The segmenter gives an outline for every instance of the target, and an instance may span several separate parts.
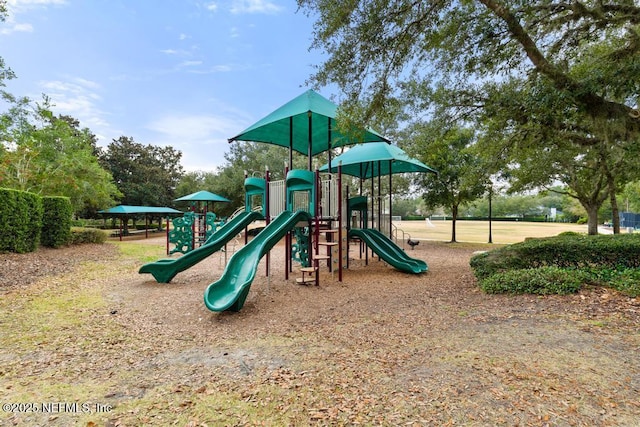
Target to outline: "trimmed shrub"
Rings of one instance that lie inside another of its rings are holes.
[[[41,198],[37,195],[32,193],[10,189],[0,189],[0,223],[5,228],[0,235],[0,251],[5,251],[21,253],[31,252],[36,250],[40,239],[42,219],[42,205]]]
[[[75,227],[71,229],[71,233],[70,244],[97,243],[103,243],[107,241],[108,235],[105,231],[99,229],[91,228],[81,228]]]
[[[623,293],[632,297],[640,296],[640,269],[619,269],[619,270],[596,268],[591,268],[584,271],[589,274],[591,281],[598,285],[607,286],[616,289]]]
[[[65,197],[42,197],[43,213],[42,229],[41,240],[41,244],[48,247],[57,248],[69,244],[71,237],[71,224],[73,213],[73,209],[69,198]]]
[[[575,283],[592,283],[614,288],[631,296],[640,295],[640,235],[633,234],[592,236],[572,234],[565,234],[554,237],[539,239],[528,239],[524,242],[504,247],[474,256],[469,262],[472,267],[482,289],[490,293],[506,292],[511,293],[562,293],[574,292],[580,287]]]
[[[520,269],[503,272],[495,274],[480,281],[480,286],[486,293],[537,294],[541,295],[558,294],[568,294],[577,292],[581,286],[590,277],[587,273],[576,270],[562,269],[552,266],[533,269]]]
[[[599,235],[595,236],[581,235],[565,235],[546,238],[528,239],[523,242],[504,247],[482,254],[474,256],[470,262],[476,276],[480,280],[500,272],[518,269],[538,268],[548,266],[554,266],[562,268],[587,268],[596,267],[617,270],[631,268],[640,268],[640,235],[634,234],[624,234],[622,235]]]

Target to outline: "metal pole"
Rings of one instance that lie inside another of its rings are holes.
[[[389,236],[390,240],[393,240],[393,235],[392,237],[393,232],[392,223],[392,161],[394,160],[389,160]]]
[[[268,226],[270,222],[269,196],[269,186],[270,176],[268,166],[265,169],[265,179],[266,183],[265,194],[266,217],[265,226]],[[270,249],[266,255],[266,276],[269,277],[270,259]]]
[[[338,277],[339,282],[342,282],[342,274],[343,264],[342,260],[343,254],[343,213],[342,206],[343,208],[342,197],[342,162],[340,161],[338,165],[338,190],[337,188],[338,196],[337,198],[338,202],[337,210],[338,216]]]
[[[489,236],[488,243],[493,243],[492,238],[492,187],[490,187],[489,190],[489,195],[488,200],[489,204],[488,209],[489,207]]]
[[[312,113],[310,110],[307,112],[308,120],[308,170],[311,171],[312,169],[312,152],[313,154],[312,147]]]
[[[289,166],[293,168],[293,163],[292,165],[293,159],[293,116],[290,116],[289,119]]]

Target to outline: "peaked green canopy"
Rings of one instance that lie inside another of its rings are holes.
[[[426,165],[418,160],[411,157],[401,149],[394,145],[382,142],[377,143],[359,144],[349,149],[342,154],[334,158],[331,167],[331,172],[334,173],[338,171],[338,162],[342,163],[342,173],[358,177],[364,179],[372,177],[401,173],[416,172],[426,172],[437,173],[437,171]],[[328,171],[329,167],[328,164],[323,166],[319,169],[322,173]]]
[[[248,141],[268,143],[285,147],[311,157],[335,147],[365,142],[384,141],[388,140],[372,130],[365,130],[353,133],[359,136],[346,135],[336,130],[335,119],[337,106],[333,103],[312,90],[308,90],[271,113],[239,134],[229,139],[229,142],[238,141]]]
[[[230,202],[230,200],[224,197],[208,191],[203,190],[179,198],[174,201],[197,201],[218,202]]]

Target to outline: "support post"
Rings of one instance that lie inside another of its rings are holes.
[[[342,283],[343,265],[342,259],[343,255],[343,210],[342,187],[342,162],[340,161],[338,165],[337,190],[338,194],[337,195],[338,207],[337,205],[338,223],[338,281]]]
[[[270,175],[268,165],[265,169],[265,198],[264,196],[265,202],[266,213],[265,220],[265,226],[268,226],[270,222],[269,196],[269,189]],[[266,276],[269,277],[270,269],[270,249],[266,255]]]

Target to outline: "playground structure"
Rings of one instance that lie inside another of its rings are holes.
[[[292,150],[309,154],[308,169],[285,170],[285,180],[271,181],[268,169],[263,178],[245,175],[245,212],[240,220],[231,220],[212,234],[201,247],[176,260],[160,260],[142,267],[139,273],[151,273],[159,282],[168,282],[178,273],[200,261],[221,248],[231,237],[244,227],[246,244],[229,259],[220,278],[208,286],[204,294],[204,301],[207,308],[213,311],[239,311],[243,306],[258,268],[261,258],[266,256],[266,276],[270,275],[269,251],[281,240],[285,238],[285,281],[293,271],[293,263],[298,262],[301,276],[295,279],[297,283],[319,285],[321,264],[325,264],[332,277],[337,271],[338,281],[343,281],[343,270],[349,266],[349,239],[359,240],[361,257],[363,245],[395,268],[408,273],[417,274],[427,271],[426,262],[409,257],[392,240],[390,193],[388,215],[383,215],[382,196],[374,197],[374,169],[367,169],[372,176],[371,211],[369,216],[367,197],[362,195],[362,175],[359,196],[350,200],[348,187],[343,188],[341,161],[335,169],[331,166],[331,148],[363,142],[389,145],[387,140],[372,131],[365,131],[361,140],[354,140],[333,130],[336,106],[312,91],[308,91],[230,140],[245,140],[271,143],[290,147],[289,166]],[[248,214],[257,210],[267,225],[249,242],[245,228],[258,216]],[[311,156],[328,151],[327,173],[321,174],[318,168],[311,170]],[[362,163],[376,160],[378,167],[378,189],[380,189],[381,159],[360,159]],[[391,158],[388,163],[390,176],[393,172]],[[368,249],[365,253],[368,263]]]
[[[168,226],[167,231],[167,255],[178,252],[185,254],[205,244],[216,231],[220,227],[225,224],[225,220],[219,220],[216,215],[209,207],[209,203],[220,202],[229,202],[229,200],[216,194],[206,191],[200,191],[181,197],[175,200],[177,202],[190,202],[190,210],[181,217],[172,220],[173,228],[170,232]],[[169,249],[170,245],[174,245],[173,249]]]
[[[338,166],[338,174],[321,174],[317,171],[297,170],[287,171],[285,180],[271,182],[268,170],[264,178],[245,176],[245,211],[234,217],[212,234],[202,246],[175,259],[163,259],[142,266],[138,272],[151,274],[159,283],[167,283],[178,273],[191,267],[222,248],[227,242],[256,220],[264,220],[267,226],[230,258],[221,277],[207,287],[204,297],[205,305],[212,311],[241,310],[257,271],[259,262],[280,240],[285,239],[285,281],[293,271],[293,264],[298,262],[300,275],[295,281],[302,284],[320,284],[320,270],[325,261],[329,272],[333,275],[337,270],[338,281],[343,281],[343,270],[348,267],[349,239],[358,239],[383,260],[395,268],[408,273],[418,274],[427,271],[427,263],[410,257],[386,235],[374,226],[383,227],[383,222],[369,216],[367,198],[363,196],[349,198],[342,185],[342,175]],[[271,274],[267,260],[267,275]]]

